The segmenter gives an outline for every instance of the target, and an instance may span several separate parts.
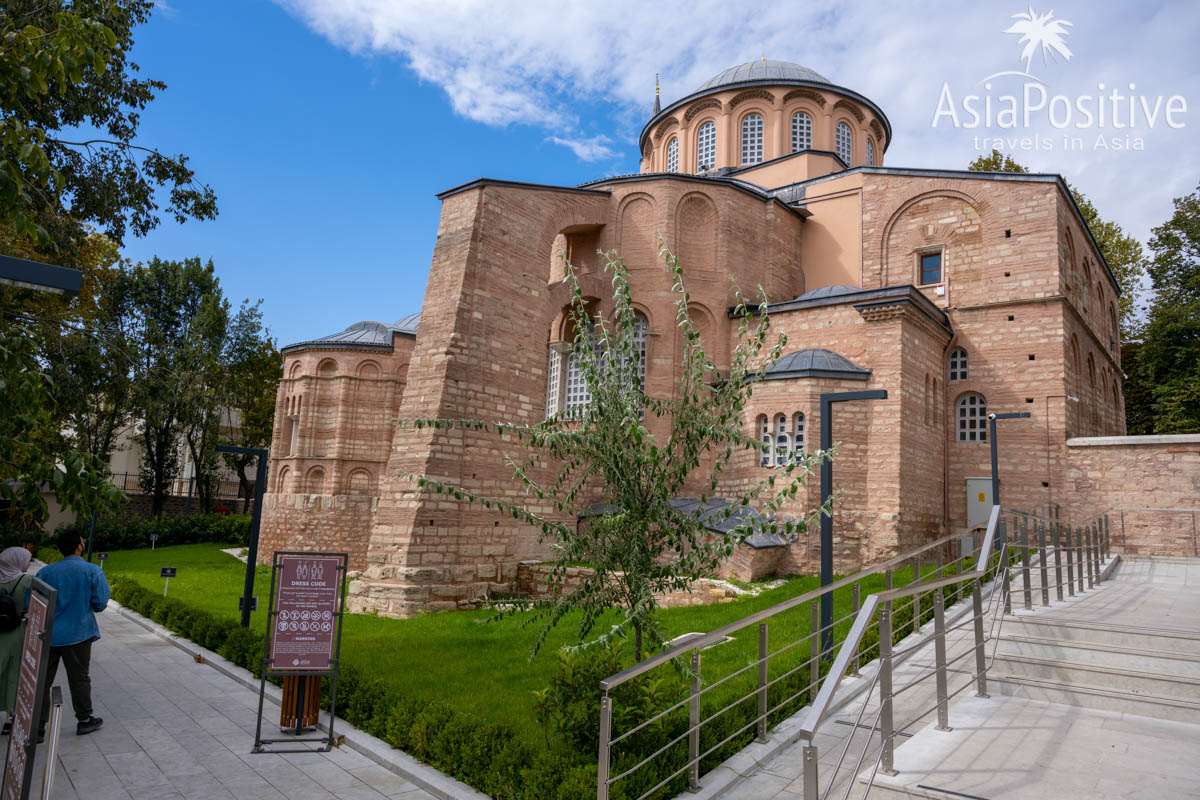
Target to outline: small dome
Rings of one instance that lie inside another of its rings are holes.
[[[765,372],[764,380],[773,380],[810,377],[824,377],[863,380],[870,379],[871,369],[859,367],[841,355],[826,349],[806,349],[789,353],[783,356]]]
[[[727,85],[755,81],[769,81],[773,80],[792,81],[806,81],[829,84],[829,80],[813,70],[795,63],[775,60],[759,60],[749,62],[724,70],[707,81],[698,88],[697,92],[704,92]]]
[[[392,349],[393,344],[392,337],[396,334],[415,337],[421,314],[418,312],[402,318],[393,324],[370,320],[360,321],[350,325],[343,331],[314,339],[288,345],[280,352],[287,352],[311,348],[326,349]]]
[[[416,312],[400,319],[393,323],[392,327],[402,333],[409,333],[415,335],[421,319],[421,312]]]
[[[845,285],[833,285],[810,290],[794,298],[794,301],[820,299],[857,293],[865,291],[860,287]]]

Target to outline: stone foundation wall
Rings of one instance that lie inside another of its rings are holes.
[[[269,562],[274,552],[292,550],[320,552],[348,552],[350,570],[362,570],[366,567],[368,542],[376,499],[370,496],[303,494],[272,492],[264,496],[264,520],[261,526],[258,553],[260,563]]]
[[[736,598],[736,592],[710,579],[700,579],[693,583],[690,591],[671,592],[658,597],[659,607],[668,608],[704,605],[727,602]],[[554,567],[548,563],[524,562],[518,566],[517,578],[513,586],[513,590],[538,599],[552,596],[550,581]],[[560,590],[564,590],[569,594],[577,590],[586,579],[594,575],[594,571],[587,567],[567,568]]]

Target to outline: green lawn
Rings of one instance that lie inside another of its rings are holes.
[[[520,617],[489,623],[490,611],[467,611],[432,614],[404,620],[350,614],[345,623],[342,648],[344,661],[382,679],[411,695],[438,700],[488,721],[509,723],[521,736],[541,738],[541,731],[533,716],[531,691],[545,687],[556,666],[553,650],[572,641],[573,628],[570,617],[552,633],[546,648],[530,662],[527,657],[535,628],[522,628]],[[112,552],[105,567],[109,572],[124,574],[152,590],[162,591],[164,583],[158,572],[162,566],[178,567],[178,576],[170,580],[168,596],[232,619],[238,618],[238,599],[243,589],[245,566],[212,544]],[[816,576],[790,578],[785,584],[757,595],[718,605],[663,610],[661,619],[670,637],[693,631],[706,632],[817,587]],[[736,640],[703,651],[703,673],[711,682],[757,658],[757,625],[737,634]],[[810,607],[805,604],[770,619],[771,650],[802,638],[809,632]],[[258,566],[255,592],[260,600],[260,610],[252,615],[252,627],[264,630],[270,581],[269,566]],[[772,676],[808,658],[803,644],[772,662]],[[835,596],[835,620],[850,614],[850,587]],[[722,692],[743,694],[749,684],[739,679],[717,688]],[[863,582],[863,595],[883,588],[881,577]],[[897,586],[911,578],[910,570],[897,575]],[[839,625],[838,639],[849,626],[848,619]]]

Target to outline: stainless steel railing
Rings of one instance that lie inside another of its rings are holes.
[[[859,677],[864,659],[878,664],[866,687],[860,719],[878,687],[879,706],[870,729],[881,731],[876,769],[892,770],[895,734],[892,700],[928,678],[935,679],[939,728],[947,726],[949,700],[967,687],[949,691],[946,678],[952,665],[974,654],[973,684],[986,697],[987,641],[997,642],[1003,612],[1011,612],[1013,575],[1020,581],[1021,599],[1030,608],[1036,593],[1047,606],[1051,588],[1059,598],[1102,579],[1102,563],[1112,547],[1108,519],[1103,515],[1083,525],[1066,525],[1051,508],[1042,514],[993,508],[979,549],[947,558],[947,551],[960,537],[948,536],[874,567],[756,613],[671,648],[601,681],[597,799],[606,800],[612,787],[623,780],[637,782],[639,791],[625,793],[643,800],[674,783],[699,789],[702,763],[736,741],[766,741],[770,725],[811,699],[804,721],[783,744],[803,742],[805,800],[828,796],[858,726],[854,727],[823,795],[818,792],[815,735],[833,709],[844,703],[837,693],[845,676]],[[659,712],[627,725],[627,730],[613,730],[617,689],[628,682],[685,660],[691,677],[686,695]],[[704,675],[701,651],[758,624],[758,655],[723,676]],[[818,609],[821,596],[850,588],[851,610],[830,625],[849,628],[834,649],[822,651]],[[772,650],[769,625],[786,612],[801,608],[810,605],[811,624],[805,634]],[[893,668],[902,659],[933,643],[935,668],[903,688],[892,687]],[[686,724],[678,723],[648,754],[622,758],[621,747],[652,726],[687,714]],[[702,750],[702,731],[745,703],[755,708],[724,728],[725,735]],[[968,649],[951,657],[947,656],[947,634],[963,630]],[[896,650],[895,641],[920,632],[931,621],[933,632]],[[946,608],[970,595],[970,607],[958,610],[948,625]],[[862,598],[863,585],[882,580],[882,589]],[[906,585],[895,587],[895,578],[911,575]],[[643,770],[654,773],[652,778],[638,781]],[[872,631],[879,632],[874,642],[867,642]]]

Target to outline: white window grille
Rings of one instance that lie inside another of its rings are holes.
[[[763,159],[763,139],[764,123],[763,118],[760,114],[752,113],[743,118],[741,126],[741,163],[745,165],[760,163]]]
[[[646,371],[646,350],[648,327],[648,321],[646,317],[641,314],[635,314],[634,331],[634,341],[637,347],[638,357],[637,373],[640,386],[644,392],[645,387]]]
[[[572,353],[568,356],[567,363],[566,396],[565,407],[567,411],[585,407],[590,403],[591,399],[590,389],[580,367],[579,358],[576,353]]]
[[[791,125],[791,152],[797,152],[812,148],[812,120],[809,114],[802,112],[798,112],[792,116]]]
[[[968,393],[959,399],[957,405],[957,442],[987,442],[987,415],[986,400],[982,395],[975,393]]]
[[[868,138],[866,142],[866,161],[867,165],[871,166],[875,165],[874,144],[872,139]]]
[[[697,139],[697,171],[703,171],[709,170],[715,167],[716,143],[716,131],[714,122],[710,121],[702,124],[698,130]]]
[[[558,412],[561,363],[561,353],[551,347],[549,352],[547,374],[546,414],[547,418],[554,416]]]
[[[766,415],[759,416],[759,435],[764,447],[760,455],[760,467],[770,467],[772,462],[772,457],[773,439],[769,427],[769,422]]]
[[[673,173],[678,171],[678,157],[679,143],[677,137],[673,137],[670,141],[667,148],[667,163],[666,167],[667,171]]]
[[[785,466],[791,458],[790,436],[788,430],[788,421],[786,415],[782,414],[778,414],[775,419],[776,438],[775,445],[775,466]]]
[[[806,422],[804,413],[796,412],[793,417],[793,461],[796,462],[800,461],[805,451],[806,438],[805,434]]]
[[[967,352],[962,348],[955,348],[950,352],[949,361],[948,379],[952,381],[966,380],[968,376],[968,359]]]
[[[853,140],[850,126],[844,122],[839,122],[836,129],[836,150],[837,154],[847,166],[852,166],[852,150]]]

